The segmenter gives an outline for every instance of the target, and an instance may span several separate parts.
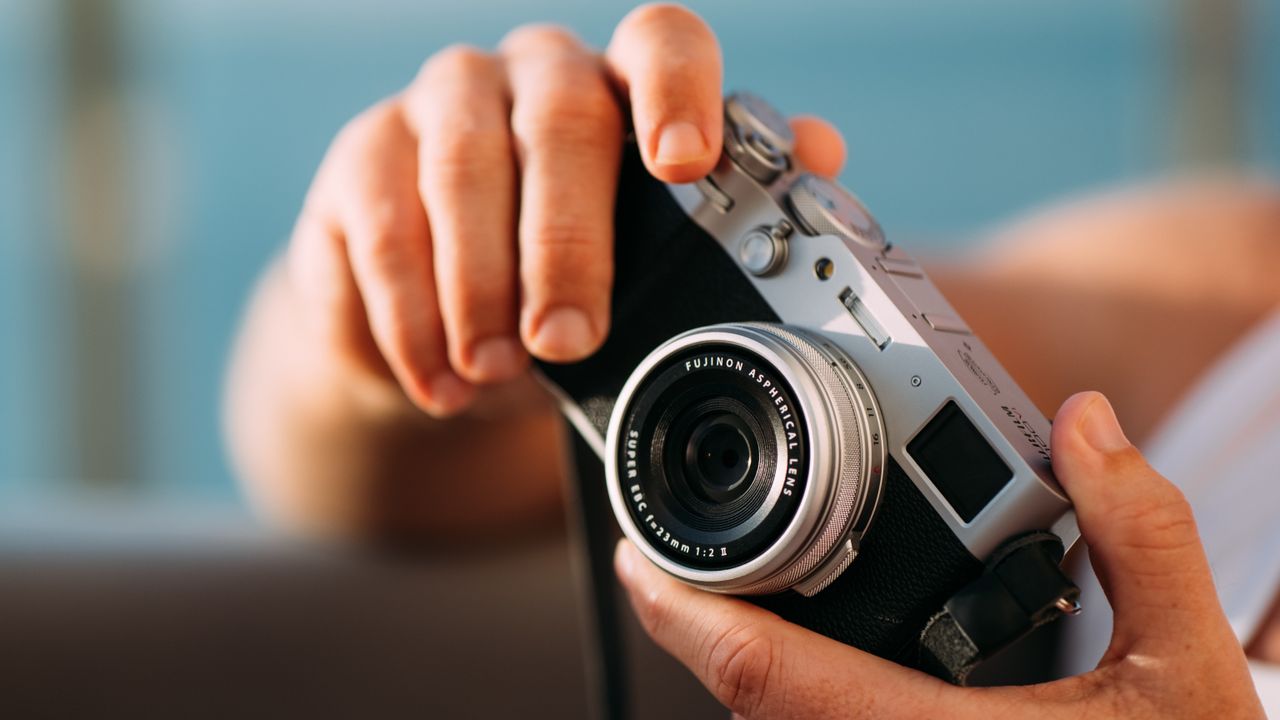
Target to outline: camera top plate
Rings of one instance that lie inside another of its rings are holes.
[[[883,407],[889,451],[970,553],[981,559],[1012,535],[1050,528],[1068,548],[1080,537],[1069,501],[1053,477],[1049,460],[1049,423],[911,257],[886,241],[878,223],[852,193],[831,181],[809,173],[790,153],[790,139],[773,129],[781,115],[755,96],[736,94],[726,101],[725,155],[709,177],[694,183],[667,186],[676,201],[733,259],[782,322],[822,333],[846,351],[865,373]],[[959,513],[908,450],[908,445],[952,403],[1009,469],[1012,476],[977,513]],[[774,254],[761,264],[762,233],[775,241]]]

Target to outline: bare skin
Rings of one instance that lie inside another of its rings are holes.
[[[226,404],[227,432],[232,455],[256,505],[274,521],[310,534],[438,542],[516,535],[559,522],[559,425],[548,400],[527,374],[529,357],[568,362],[591,354],[608,332],[612,204],[624,121],[629,118],[649,172],[666,181],[687,181],[710,171],[720,148],[721,65],[715,37],[700,19],[676,5],[640,7],[621,22],[606,52],[596,55],[563,29],[525,26],[508,35],[496,53],[454,47],[431,58],[407,90],[363,113],[341,131],[319,169],[286,252],[264,277],[256,293],[232,362]],[[998,259],[937,266],[931,272],[944,292],[1043,408],[1050,411],[1076,387],[1104,388],[1135,437],[1143,437],[1206,364],[1277,302],[1276,288],[1265,283],[1256,268],[1278,266],[1276,245],[1277,193],[1227,184],[1217,194],[1158,192],[1118,207],[1089,205],[1014,227]],[[843,139],[821,120],[797,117],[798,154],[812,170],[834,176],[844,159]],[[1211,246],[1193,229],[1202,223],[1218,228]],[[1182,337],[1208,338],[1206,346],[1187,347]],[[1148,260],[1158,238],[1160,263]]]

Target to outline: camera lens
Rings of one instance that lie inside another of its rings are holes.
[[[650,383],[636,405],[633,426],[637,435],[636,447],[645,447],[646,484],[653,496],[654,514],[670,527],[681,529],[682,536],[709,544],[716,538],[726,538],[756,526],[762,520],[757,515],[766,502],[777,471],[780,454],[781,420],[770,419],[768,406],[753,391],[752,383],[735,368],[754,366],[760,359],[736,349],[707,347],[675,357]]]
[[[745,481],[754,469],[754,453],[742,422],[735,416],[728,414],[719,414],[707,417],[699,422],[686,445],[685,460],[685,476],[696,482],[694,490],[708,502],[721,503],[733,500],[746,486]]]
[[[758,409],[746,403],[740,389],[727,384],[710,382],[685,389],[673,386],[678,391],[654,425],[652,447],[657,459],[654,466],[665,483],[658,489],[661,496],[672,501],[664,507],[676,521],[696,531],[714,533],[738,526],[758,510],[769,488],[776,450],[771,448],[773,429],[757,421]]]
[[[672,573],[704,587],[741,592],[773,592],[803,578],[835,544],[835,538],[865,525],[876,503],[884,454],[878,413],[868,385],[846,355],[824,339],[779,325],[721,325],[689,332],[666,343],[640,364],[619,396],[609,429],[609,490],[619,522],[646,554]]]

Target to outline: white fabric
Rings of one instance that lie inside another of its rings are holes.
[[[1153,466],[1181,488],[1193,507],[1224,610],[1242,643],[1254,636],[1280,591],[1280,312],[1276,312],[1214,366],[1171,414],[1145,451]],[[1068,620],[1063,671],[1074,675],[1092,669],[1106,648],[1111,630],[1111,611],[1088,565],[1078,572],[1085,612]],[[1280,719],[1280,666],[1251,663],[1255,683],[1269,716]]]

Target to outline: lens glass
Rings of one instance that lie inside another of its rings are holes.
[[[626,411],[617,461],[622,493],[639,528],[660,552],[688,566],[722,569],[747,562],[777,539],[793,516],[805,482],[809,452],[805,425],[793,391],[776,368],[753,352],[729,344],[709,343],[690,347],[653,367],[637,388]]]
[[[752,474],[754,463],[753,443],[748,438],[742,422],[736,416],[729,414],[709,415],[700,421],[686,445],[684,476],[696,483],[695,490],[709,502],[723,502],[735,499],[748,484],[744,481]]]

